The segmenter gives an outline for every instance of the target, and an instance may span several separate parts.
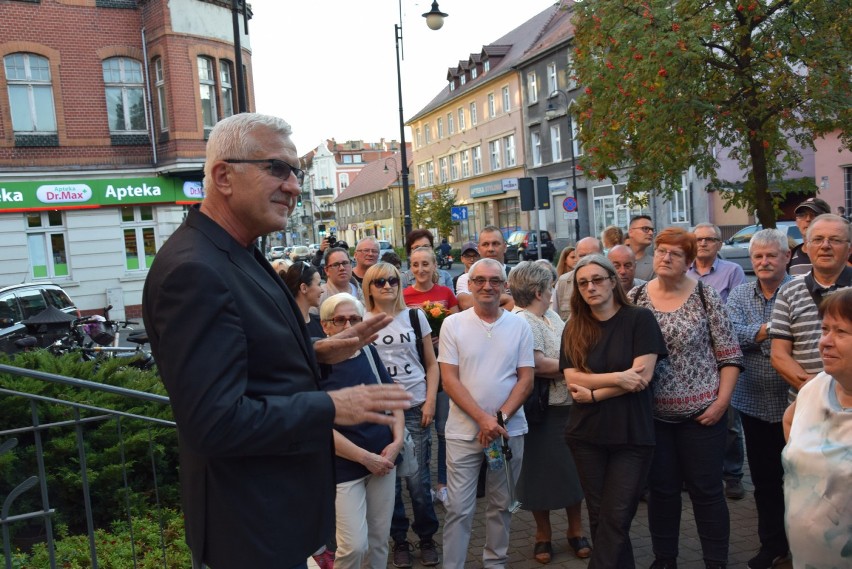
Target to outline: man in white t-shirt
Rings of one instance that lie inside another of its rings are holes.
[[[526,321],[500,307],[501,292],[505,287],[506,276],[502,263],[486,258],[475,263],[470,269],[468,284],[473,302],[473,308],[448,317],[443,323],[438,357],[444,389],[452,400],[445,431],[447,446],[448,498],[443,537],[443,564],[446,569],[460,569],[464,567],[476,504],[476,487],[485,447],[505,436],[509,437],[515,483],[522,463],[524,436],[528,429],[522,405],[532,389],[534,364],[532,332]],[[506,475],[502,469],[486,473],[486,538],[483,553],[484,568],[506,566],[511,516]],[[498,424],[497,413],[501,413],[505,429]]]

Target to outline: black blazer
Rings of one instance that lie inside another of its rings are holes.
[[[160,373],[169,394],[179,433],[182,500],[186,523],[186,537],[192,553],[214,569],[291,567],[304,561],[327,540],[334,528],[333,420],[335,407],[327,394],[318,390],[319,368],[297,306],[281,280],[255,247],[245,248],[195,206],[157,254],[146,281],[143,296],[143,317]]]

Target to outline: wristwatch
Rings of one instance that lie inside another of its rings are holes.
[[[501,411],[503,410],[498,410],[496,414],[498,422],[501,426],[505,426],[506,423],[508,423],[510,417],[506,415]]]

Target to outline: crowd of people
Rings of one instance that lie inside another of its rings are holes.
[[[755,233],[748,248],[756,279],[748,282],[740,266],[719,258],[721,231],[712,224],[656,230],[649,215],[631,218],[626,234],[615,226],[563,250],[555,266],[544,260],[505,265],[506,241],[499,227],[487,226],[459,249],[464,272],[456,278],[438,268],[433,232],[417,228],[406,236],[404,260],[379,257],[378,243],[370,236],[355,242],[353,261],[348,244],[326,240],[313,261],[273,266],[251,245],[258,236],[285,227],[304,178],[287,124],[278,118],[242,113],[219,122],[209,136],[204,199],[158,253],[145,284],[143,310],[149,337],[178,423],[184,514],[194,568],[303,567],[311,554],[322,569],[423,565],[462,569],[466,564],[478,497],[484,501],[483,567],[507,566],[512,514],[522,507],[536,520],[529,556],[544,565],[554,558],[551,511],[566,511],[566,548],[596,569],[635,568],[630,529],[641,499],[647,500],[655,569],[677,569],[683,490],[690,500],[706,569],[726,568],[731,535],[727,499],[742,499],[746,455],[754,487],[760,547],[747,566],[766,569],[791,556],[796,568],[850,567],[852,552],[852,269],[848,265],[852,228],[816,197],[795,208],[805,245],[792,251],[784,233],[770,228]],[[433,427],[437,444],[435,481],[431,475]],[[586,505],[589,527],[583,528],[582,504]],[[445,508],[443,529],[435,507]]]

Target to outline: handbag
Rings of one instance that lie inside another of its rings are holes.
[[[549,404],[549,395],[550,385],[552,380],[550,378],[535,376],[532,390],[530,394],[523,404],[524,412],[527,422],[532,423],[539,424],[544,422]]]
[[[402,478],[407,478],[416,475],[419,471],[419,466],[415,454],[414,441],[407,427],[404,427],[403,440],[403,446],[400,454],[401,462],[397,464],[396,471],[397,477]],[[366,346],[362,349],[365,354],[376,379],[377,383],[382,384],[376,364],[369,346]]]

